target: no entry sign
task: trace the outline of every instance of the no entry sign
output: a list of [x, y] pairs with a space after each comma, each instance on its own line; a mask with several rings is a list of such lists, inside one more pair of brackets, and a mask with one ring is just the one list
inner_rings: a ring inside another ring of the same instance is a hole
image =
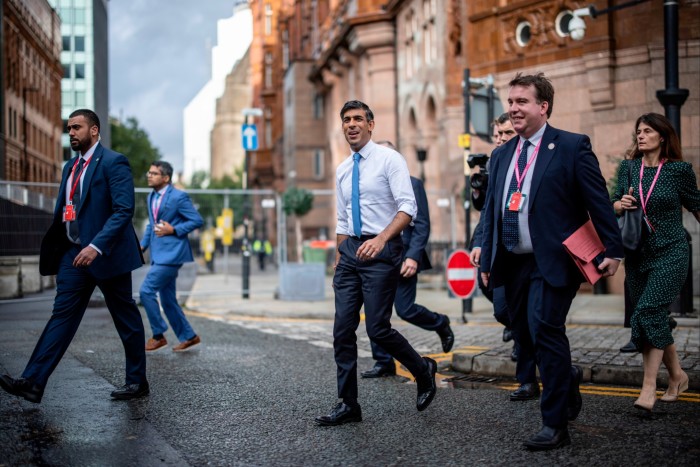
[[477, 282], [477, 268], [473, 266], [470, 260], [468, 251], [461, 249], [453, 252], [448, 258], [446, 271], [447, 285], [454, 295], [463, 299], [471, 297], [476, 288]]

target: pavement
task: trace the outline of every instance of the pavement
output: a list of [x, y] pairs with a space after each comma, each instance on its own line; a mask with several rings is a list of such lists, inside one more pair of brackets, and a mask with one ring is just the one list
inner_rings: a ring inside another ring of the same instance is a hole
[[[331, 326], [334, 314], [334, 299], [330, 277], [326, 277], [325, 299], [313, 301], [285, 301], [277, 299], [279, 279], [277, 269], [269, 267], [264, 271], [252, 271], [249, 281], [249, 298], [243, 298], [240, 269], [233, 265], [230, 274], [212, 274], [199, 267], [188, 293], [179, 287], [189, 313], [246, 325], [252, 322], [281, 320], [301, 323], [308, 321], [329, 324], [320, 331], [321, 346], [332, 345]], [[471, 313], [466, 313], [467, 323], [462, 322], [462, 300], [449, 297], [440, 277], [431, 276], [433, 280], [419, 282], [417, 302], [450, 318], [455, 336], [455, 347], [451, 354], [441, 355], [440, 344], [435, 335], [410, 325], [395, 317], [391, 322], [412, 344], [420, 353], [439, 356], [443, 366], [460, 373], [513, 378], [516, 364], [510, 360], [512, 344], [502, 342], [502, 326], [495, 321], [491, 303], [481, 295], [473, 299]], [[622, 353], [618, 350], [630, 340], [630, 330], [623, 327], [624, 315], [624, 298], [620, 295], [598, 295], [580, 292], [574, 300], [567, 319], [567, 334], [571, 346], [573, 362], [584, 369], [583, 381], [602, 384], [640, 386], [643, 378], [642, 357], [640, 353]], [[691, 389], [700, 389], [700, 321], [698, 317], [699, 301], [696, 296], [692, 313], [675, 317], [679, 324], [673, 333], [682, 366], [689, 375]], [[370, 357], [368, 341], [358, 330], [359, 357]], [[661, 388], [667, 384], [667, 374], [662, 365], [658, 383]]]

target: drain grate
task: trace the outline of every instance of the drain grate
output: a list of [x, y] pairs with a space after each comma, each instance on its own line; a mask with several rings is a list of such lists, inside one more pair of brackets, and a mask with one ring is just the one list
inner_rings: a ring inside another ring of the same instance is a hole
[[497, 378], [490, 377], [486, 376], [472, 375], [462, 375], [453, 377], [443, 380], [446, 382], [455, 382], [457, 381], [462, 382], [485, 383], [493, 383], [497, 381]]

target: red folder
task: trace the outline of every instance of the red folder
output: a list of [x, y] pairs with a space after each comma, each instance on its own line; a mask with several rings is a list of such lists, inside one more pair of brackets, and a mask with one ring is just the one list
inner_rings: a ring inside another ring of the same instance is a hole
[[599, 255], [605, 251], [605, 249], [590, 219], [584, 225], [577, 230], [563, 242], [563, 245], [585, 278], [589, 283], [594, 284], [602, 277], [602, 273], [598, 269], [593, 260]]

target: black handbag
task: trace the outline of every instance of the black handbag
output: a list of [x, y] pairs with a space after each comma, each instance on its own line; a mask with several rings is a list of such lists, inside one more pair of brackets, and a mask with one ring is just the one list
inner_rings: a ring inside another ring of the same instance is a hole
[[[625, 250], [626, 254], [635, 253], [639, 251], [644, 242], [644, 238], [643, 213], [641, 208], [637, 206], [637, 209], [629, 210], [625, 210], [622, 216], [618, 218], [618, 223], [622, 238], [622, 243]], [[630, 184], [631, 182], [631, 163], [628, 163], [628, 178]]]

